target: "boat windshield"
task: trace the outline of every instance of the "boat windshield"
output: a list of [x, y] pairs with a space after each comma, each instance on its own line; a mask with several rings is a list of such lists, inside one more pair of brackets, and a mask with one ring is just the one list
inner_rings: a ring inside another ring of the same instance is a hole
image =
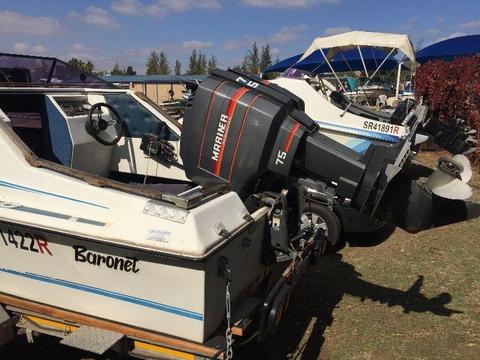
[[20, 55], [0, 53], [0, 83], [4, 86], [22, 86], [65, 87], [81, 87], [104, 88], [113, 88], [115, 86], [89, 73], [76, 68], [61, 60], [55, 58]]
[[308, 71], [295, 68], [292, 67], [284, 71], [281, 75], [281, 76], [286, 78], [301, 79], [306, 79], [311, 77], [311, 73]]

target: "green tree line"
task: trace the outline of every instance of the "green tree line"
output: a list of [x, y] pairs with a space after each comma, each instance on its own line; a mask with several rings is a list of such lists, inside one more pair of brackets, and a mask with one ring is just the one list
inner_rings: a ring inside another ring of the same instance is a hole
[[[206, 75], [218, 67], [218, 61], [215, 55], [212, 53], [208, 59], [206, 54], [200, 50], [194, 49], [191, 53], [188, 60], [188, 64], [184, 72], [182, 69], [182, 65], [178, 58], [171, 67], [166, 52], [162, 50], [158, 51], [152, 49], [146, 60], [146, 75], [167, 75], [171, 74], [178, 75], [184, 74], [191, 75]], [[255, 41], [244, 55], [242, 63], [231, 67], [255, 74], [259, 74], [272, 65], [272, 56], [269, 43], [259, 48]], [[95, 72], [94, 64], [90, 61], [86, 62], [76, 58], [69, 59], [69, 64], [87, 72], [103, 75], [106, 72]], [[136, 75], [136, 72], [130, 64], [126, 67], [120, 66], [117, 61], [110, 73], [112, 75]]]
[[[218, 66], [217, 58], [212, 54], [208, 60], [206, 54], [198, 50], [194, 49], [189, 58], [188, 66], [183, 74], [193, 75], [191, 74], [203, 75], [207, 74]], [[158, 52], [153, 50], [148, 57], [146, 61], [146, 75], [168, 75], [172, 73], [172, 71], [167, 55], [163, 50]], [[177, 58], [174, 64], [173, 73], [176, 75], [182, 75], [182, 64]]]

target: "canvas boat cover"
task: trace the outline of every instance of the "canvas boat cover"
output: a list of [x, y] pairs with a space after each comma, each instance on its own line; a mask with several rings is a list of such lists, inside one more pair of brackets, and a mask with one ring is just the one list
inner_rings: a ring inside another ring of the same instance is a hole
[[389, 48], [395, 48], [401, 50], [413, 63], [415, 60], [415, 51], [408, 36], [409, 35], [360, 31], [354, 31], [326, 37], [317, 37], [299, 60], [299, 62], [306, 58], [316, 51], [322, 49], [330, 49], [326, 55], [328, 59], [333, 58], [338, 52], [348, 50], [358, 46], [382, 47]]

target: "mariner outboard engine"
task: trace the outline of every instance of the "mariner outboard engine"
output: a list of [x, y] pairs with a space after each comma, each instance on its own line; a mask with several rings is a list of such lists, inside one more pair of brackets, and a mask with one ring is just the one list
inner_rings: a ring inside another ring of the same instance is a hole
[[228, 183], [232, 189], [243, 195], [249, 192], [258, 179], [268, 171], [277, 174], [288, 176], [298, 147], [306, 132], [316, 130], [316, 124], [302, 112], [304, 104], [302, 100], [279, 87], [267, 86], [261, 83], [261, 79], [229, 71], [215, 70], [210, 77], [203, 81], [195, 93], [193, 106], [187, 108], [184, 118], [184, 130], [182, 134], [182, 155], [187, 176], [195, 182], [204, 185]]
[[335, 196], [368, 213], [373, 211], [388, 183], [385, 172], [387, 164], [394, 163], [401, 144], [384, 146], [374, 144], [362, 155], [318, 132], [317, 124], [303, 112], [304, 104], [302, 100], [288, 91], [274, 84], [263, 83], [260, 78], [237, 71], [216, 70], [201, 83], [185, 113], [182, 139], [181, 154], [187, 176], [194, 182], [204, 186], [227, 184], [242, 196], [250, 194], [265, 177], [296, 181], [301, 178], [308, 178], [325, 183], [335, 188]]
[[301, 214], [305, 205], [305, 199], [321, 203], [333, 211], [334, 206], [348, 207], [367, 217], [375, 213], [389, 184], [402, 169], [415, 144], [415, 132], [411, 131], [397, 142], [371, 141], [366, 151], [358, 152], [334, 140], [320, 131], [315, 121], [305, 114], [303, 100], [283, 88], [255, 76], [238, 71], [216, 70], [200, 84], [187, 106], [184, 118], [181, 142], [181, 154], [187, 177], [196, 183], [205, 187], [225, 183], [245, 200], [253, 194], [267, 191], [280, 193], [294, 189], [299, 193], [297, 204], [289, 204], [289, 208], [296, 208], [296, 213]]

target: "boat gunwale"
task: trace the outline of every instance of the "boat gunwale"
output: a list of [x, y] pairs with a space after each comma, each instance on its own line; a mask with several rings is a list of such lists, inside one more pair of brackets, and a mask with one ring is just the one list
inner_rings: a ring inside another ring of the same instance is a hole
[[111, 189], [124, 192], [126, 193], [169, 203], [188, 210], [193, 208], [202, 203], [202, 201], [214, 195], [221, 195], [231, 191], [226, 184], [215, 185], [205, 189], [197, 196], [190, 198], [186, 198], [176, 195], [166, 194], [155, 190], [143, 188], [136, 188], [126, 184], [97, 175], [94, 175], [84, 171], [67, 167], [41, 158], [36, 155], [5, 122], [0, 116], [0, 129], [14, 144], [22, 153], [28, 164], [35, 168], [42, 168], [62, 174], [78, 180], [81, 180], [92, 186]]
[[[8, 219], [0, 218], [0, 224], [8, 225], [14, 227], [23, 227], [30, 230], [50, 233], [62, 237], [81, 240], [99, 245], [116, 247], [128, 250], [133, 250], [141, 253], [147, 258], [163, 258], [167, 260], [165, 263], [170, 265], [179, 266], [178, 261], [181, 260], [190, 263], [195, 263], [200, 264], [205, 262], [211, 257], [233, 241], [243, 233], [249, 231], [263, 217], [268, 213], [268, 207], [264, 206], [251, 215], [252, 219], [247, 220], [234, 230], [220, 242], [210, 248], [206, 253], [199, 256], [195, 256], [165, 251], [160, 249], [143, 245], [137, 245], [133, 243], [120, 242], [112, 240], [83, 236], [78, 234], [70, 233], [55, 229], [18, 222], [14, 222]], [[49, 239], [49, 242], [59, 243], [59, 241]]]

